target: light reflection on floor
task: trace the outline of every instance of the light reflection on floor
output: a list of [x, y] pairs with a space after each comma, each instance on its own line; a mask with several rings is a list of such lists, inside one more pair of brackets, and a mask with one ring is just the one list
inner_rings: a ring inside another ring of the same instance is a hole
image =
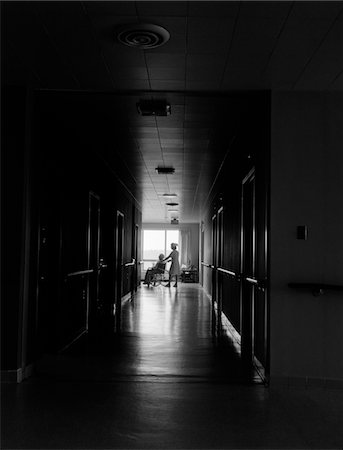
[[215, 377], [234, 379], [242, 379], [242, 367], [235, 348], [229, 341], [219, 346], [213, 341], [211, 319], [211, 305], [209, 299], [198, 284], [180, 284], [178, 288], [167, 288], [162, 285], [152, 288], [143, 285], [135, 297], [134, 301], [128, 301], [123, 305], [122, 328], [124, 336], [136, 336], [135, 347], [134, 351], [136, 356], [135, 373], [140, 374], [152, 374], [160, 376]]
[[2, 402], [6, 409], [3, 419], [4, 448], [49, 449], [63, 448], [106, 449], [152, 449], [265, 448], [341, 448], [343, 440], [341, 421], [343, 405], [341, 391], [313, 389], [272, 389], [250, 382], [231, 343], [212, 339], [209, 301], [197, 285], [182, 285], [177, 289], [140, 289], [134, 301], [123, 304], [123, 332], [120, 337], [111, 335], [104, 340], [87, 340], [62, 355], [51, 355], [38, 366], [36, 376], [21, 384], [6, 386]]

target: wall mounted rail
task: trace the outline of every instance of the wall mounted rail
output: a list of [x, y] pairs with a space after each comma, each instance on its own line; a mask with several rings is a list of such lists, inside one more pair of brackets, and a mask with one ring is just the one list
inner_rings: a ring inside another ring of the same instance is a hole
[[88, 270], [84, 270], [72, 272], [67, 274], [65, 278], [65, 280], [72, 277], [81, 276], [89, 275], [93, 273], [94, 273], [94, 269], [86, 269]]
[[229, 276], [237, 280], [238, 281], [245, 281], [248, 283], [253, 285], [258, 289], [262, 291], [266, 290], [267, 284], [267, 280], [265, 279], [257, 279], [253, 277], [249, 277], [244, 274], [235, 272], [235, 271], [228, 269], [227, 269], [220, 267], [216, 267], [210, 264], [201, 261], [201, 265], [207, 267], [211, 269]]
[[220, 272], [235, 278], [238, 278], [238, 276], [236, 272], [226, 269], [219, 267], [216, 269]]
[[265, 279], [260, 280], [253, 277], [247, 277], [243, 275], [241, 275], [243, 280], [253, 285], [259, 290], [263, 291], [264, 292], [267, 287], [267, 280]]
[[215, 269], [215, 266], [212, 265], [204, 262], [201, 262], [201, 265], [205, 267], [212, 268], [210, 269]]
[[288, 286], [289, 287], [293, 289], [299, 289], [308, 290], [312, 292], [313, 296], [318, 296], [322, 295], [327, 291], [343, 291], [343, 286], [341, 285], [336, 285], [321, 283], [289, 283]]

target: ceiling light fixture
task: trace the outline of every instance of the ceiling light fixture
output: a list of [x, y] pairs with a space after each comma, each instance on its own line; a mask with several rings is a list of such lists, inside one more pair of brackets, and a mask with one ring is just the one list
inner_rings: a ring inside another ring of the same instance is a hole
[[170, 33], [164, 28], [158, 25], [153, 24], [141, 23], [135, 23], [133, 24], [127, 24], [120, 27], [117, 31], [116, 36], [119, 42], [125, 45], [136, 48], [145, 50], [155, 48], [164, 45], [170, 38]]
[[165, 100], [146, 100], [142, 99], [136, 104], [137, 108], [137, 111], [143, 116], [167, 116], [171, 114], [171, 105]]
[[168, 206], [177, 206], [180, 204], [173, 202], [169, 202], [165, 204]]
[[173, 193], [174, 194], [168, 194], [166, 193], [161, 195], [164, 197], [177, 197], [177, 194]]
[[159, 174], [173, 174], [175, 172], [175, 168], [171, 167], [161, 167], [159, 166], [155, 168], [155, 171]]

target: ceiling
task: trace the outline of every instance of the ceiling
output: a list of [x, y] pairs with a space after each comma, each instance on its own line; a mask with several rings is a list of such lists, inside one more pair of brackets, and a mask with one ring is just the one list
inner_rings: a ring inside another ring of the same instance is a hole
[[[332, 90], [343, 90], [343, 2], [213, 1], [138, 1], [116, 2], [27, 1], [23, 2], [2, 2], [3, 37], [2, 44], [3, 81], [13, 85], [28, 85], [36, 89], [96, 94], [108, 106], [115, 103], [121, 112], [120, 127], [113, 127], [115, 116], [108, 112], [107, 121], [111, 120], [112, 132], [106, 135], [113, 154], [125, 164], [129, 175], [123, 180], [142, 207], [143, 222], [169, 222], [172, 216], [178, 216], [182, 222], [198, 222], [202, 208], [206, 208], [211, 188], [228, 150], [239, 120], [243, 120], [249, 95], [266, 90]], [[155, 49], [141, 50], [124, 46], [115, 40], [117, 26], [132, 23], [152, 23], [167, 28], [171, 37], [166, 44]], [[162, 98], [171, 102], [172, 114], [166, 117], [142, 117], [137, 113], [136, 104], [140, 98]], [[178, 212], [170, 214], [163, 195], [175, 192]], [[170, 164], [176, 169], [173, 175], [158, 175], [154, 168]]]

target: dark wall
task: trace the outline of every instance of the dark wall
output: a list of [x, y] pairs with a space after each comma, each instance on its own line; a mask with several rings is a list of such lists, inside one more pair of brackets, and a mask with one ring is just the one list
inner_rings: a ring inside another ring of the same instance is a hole
[[21, 317], [22, 262], [23, 243], [24, 235], [23, 225], [25, 157], [25, 118], [27, 93], [25, 89], [9, 89], [2, 91], [2, 112], [1, 116], [2, 136], [1, 142], [3, 151], [1, 161], [1, 274], [2, 278], [1, 289], [2, 293], [1, 334], [1, 364], [4, 369], [16, 369], [17, 365], [19, 338], [18, 327]]
[[[268, 93], [262, 93], [247, 97], [242, 95], [240, 120], [233, 129], [227, 124], [233, 136], [225, 162], [222, 167], [210, 198], [207, 211], [203, 218], [204, 238], [204, 263], [214, 265], [212, 236], [213, 228], [212, 219], [223, 207], [223, 238], [221, 267], [240, 275], [241, 269], [241, 223], [242, 181], [251, 169], [255, 168], [256, 178], [256, 225], [258, 256], [263, 254], [266, 241], [268, 222], [269, 170], [270, 136], [270, 98]], [[221, 290], [220, 295], [223, 311], [239, 333], [241, 330], [242, 308], [240, 294], [240, 282], [235, 278], [219, 274], [221, 281]], [[213, 269], [203, 266], [204, 288], [208, 293], [213, 294]], [[255, 277], [262, 278], [266, 277], [264, 259], [257, 261]]]
[[[133, 230], [136, 223], [141, 230], [141, 213], [134, 195], [126, 183], [130, 176], [119, 157], [116, 157], [116, 146], [125, 145], [120, 139], [120, 125], [112, 124], [101, 114], [102, 98], [61, 94], [41, 94], [37, 95], [36, 114], [36, 164], [37, 196], [41, 199], [40, 212], [41, 229], [44, 222], [49, 224], [52, 253], [49, 257], [50, 270], [48, 284], [59, 286], [59, 290], [55, 291], [55, 303], [50, 306], [57, 312], [52, 314], [52, 332], [48, 333], [53, 346], [59, 348], [71, 341], [82, 329], [82, 318], [78, 321], [82, 312], [87, 282], [92, 283], [91, 277], [68, 277], [69, 274], [89, 269], [88, 253], [89, 213], [89, 192], [93, 194], [100, 210], [99, 256], [107, 267], [99, 272], [99, 303], [91, 314], [110, 320], [116, 296], [116, 268], [115, 242], [117, 219], [117, 211], [124, 215], [124, 224], [123, 264], [131, 262], [133, 255]], [[122, 294], [125, 295], [134, 289], [133, 267], [124, 267], [122, 275]], [[48, 315], [48, 308], [43, 306], [46, 310], [44, 316]], [[109, 157], [109, 148], [112, 153]]]
[[[116, 292], [115, 234], [118, 210], [124, 215], [123, 263], [130, 262], [135, 253], [132, 244], [135, 223], [141, 231], [141, 215], [140, 206], [133, 192], [134, 184], [130, 175], [115, 154], [118, 145], [125, 148], [125, 142], [120, 141], [120, 128], [105, 120], [99, 113], [101, 107], [83, 97], [71, 98], [67, 95], [31, 92], [30, 110], [26, 110], [27, 92], [19, 88], [6, 88], [2, 100], [2, 144], [5, 151], [2, 160], [2, 275], [3, 279], [2, 288], [2, 370], [15, 370], [37, 359], [42, 352], [59, 350], [70, 343], [88, 325], [94, 330], [107, 327], [113, 331], [114, 321], [113, 315]], [[94, 293], [94, 276], [67, 276], [72, 273], [89, 269], [89, 223], [90, 193], [94, 194], [100, 210], [98, 259], [102, 259], [105, 267], [98, 272], [99, 291]], [[131, 267], [123, 269], [123, 295], [136, 289]], [[99, 302], [88, 311], [91, 318], [86, 325], [86, 299], [92, 290]], [[136, 260], [141, 260], [139, 244]]]

